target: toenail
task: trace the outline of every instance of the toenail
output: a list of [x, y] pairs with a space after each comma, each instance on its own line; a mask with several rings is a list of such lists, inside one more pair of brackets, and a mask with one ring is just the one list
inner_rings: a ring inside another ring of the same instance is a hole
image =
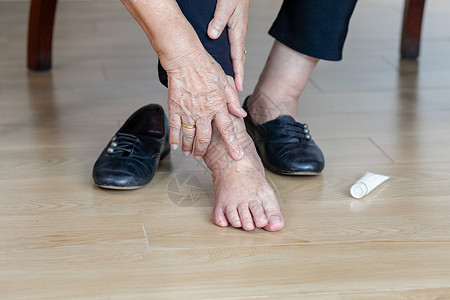
[[281, 222], [281, 218], [278, 216], [272, 216], [269, 218], [269, 222], [272, 223], [276, 223]]

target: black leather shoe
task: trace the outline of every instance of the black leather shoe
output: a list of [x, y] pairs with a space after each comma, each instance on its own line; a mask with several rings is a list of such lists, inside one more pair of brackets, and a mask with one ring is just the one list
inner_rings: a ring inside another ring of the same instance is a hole
[[95, 164], [93, 170], [93, 177], [95, 184], [102, 188], [113, 189], [135, 189], [143, 187], [151, 181], [156, 171], [159, 161], [169, 154], [170, 150], [169, 137], [169, 122], [161, 106], [157, 104], [149, 104], [134, 112], [114, 136], [100, 155]]
[[243, 109], [247, 111], [247, 115], [244, 119], [248, 134], [252, 137], [259, 155], [265, 167], [269, 170], [278, 174], [291, 175], [317, 175], [324, 169], [324, 158], [322, 152], [312, 139], [307, 124], [297, 123], [295, 119], [288, 115], [282, 115], [275, 119], [260, 125], [256, 125], [253, 121], [249, 113], [247, 106], [247, 98], [243, 105]]

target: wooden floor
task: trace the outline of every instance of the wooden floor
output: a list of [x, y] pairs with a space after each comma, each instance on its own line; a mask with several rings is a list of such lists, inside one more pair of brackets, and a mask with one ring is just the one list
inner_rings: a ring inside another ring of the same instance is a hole
[[[399, 61], [398, 52], [403, 0], [361, 0], [354, 14], [342, 62], [321, 62], [315, 71], [300, 101], [299, 120], [309, 123], [314, 138], [326, 155], [326, 167], [322, 175], [309, 177], [286, 177], [267, 172], [267, 178], [277, 193], [286, 221], [286, 228], [277, 234], [256, 230], [252, 232], [214, 226], [210, 220], [213, 192], [210, 174], [202, 165], [176, 151], [163, 161], [150, 185], [140, 190], [123, 192], [101, 190], [93, 185], [91, 174], [93, 164], [110, 137], [133, 111], [149, 102], [158, 102], [166, 107], [166, 90], [158, 83], [155, 69], [157, 61], [145, 36], [118, 1], [68, 1], [59, 3], [56, 22], [53, 72], [31, 73], [25, 69], [26, 28], [29, 2], [0, 0], [0, 299], [353, 299], [450, 299], [450, 18], [450, 3], [445, 0], [427, 1], [421, 55], [419, 63]], [[266, 33], [280, 4], [279, 0], [253, 0], [247, 46], [246, 91], [240, 95], [241, 101], [252, 91], [271, 45], [271, 39]], [[349, 188], [366, 170], [388, 175], [392, 178], [360, 201], [350, 197]]]

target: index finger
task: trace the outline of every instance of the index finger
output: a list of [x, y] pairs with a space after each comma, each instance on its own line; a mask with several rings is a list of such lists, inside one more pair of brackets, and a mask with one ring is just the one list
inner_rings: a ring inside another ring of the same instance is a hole
[[235, 160], [241, 160], [244, 156], [243, 148], [240, 144], [235, 131], [233, 121], [226, 107], [223, 107], [214, 117], [215, 125], [219, 131], [226, 145], [229, 155]]
[[245, 47], [244, 43], [245, 37], [240, 36], [240, 33], [234, 32], [234, 30], [230, 30], [229, 32], [230, 46], [230, 50], [233, 68], [235, 75], [235, 84], [236, 88], [239, 92], [243, 92], [244, 69], [245, 57]]

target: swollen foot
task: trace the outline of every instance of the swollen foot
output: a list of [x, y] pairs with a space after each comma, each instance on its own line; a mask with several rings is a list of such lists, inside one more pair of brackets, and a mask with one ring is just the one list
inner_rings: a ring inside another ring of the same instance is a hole
[[246, 132], [243, 120], [234, 118], [234, 122], [237, 132], [239, 140], [244, 149], [245, 156], [242, 160], [238, 161], [233, 160], [228, 154], [224, 143], [218, 131], [214, 129], [211, 143], [204, 158], [206, 164], [212, 172], [213, 179], [215, 190], [215, 202], [212, 214], [212, 220], [217, 226], [226, 227], [229, 223], [234, 227], [250, 231], [256, 228], [262, 228], [268, 231], [280, 231], [284, 226], [284, 220], [280, 210], [278, 202], [272, 189], [265, 179], [264, 169], [251, 139]]

